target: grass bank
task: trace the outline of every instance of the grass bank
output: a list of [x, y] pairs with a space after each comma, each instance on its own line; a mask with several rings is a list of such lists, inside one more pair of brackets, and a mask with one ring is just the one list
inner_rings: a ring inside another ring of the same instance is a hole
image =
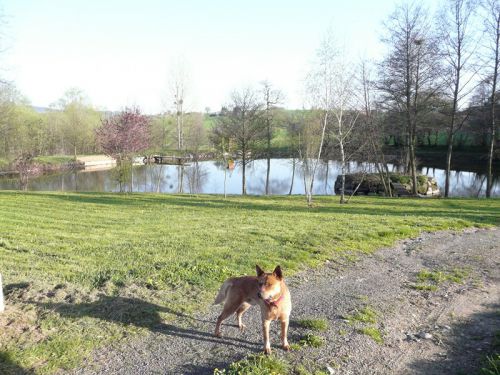
[[4, 276], [7, 310], [0, 318], [0, 374], [23, 369], [34, 369], [41, 374], [74, 367], [96, 347], [136, 334], [153, 330], [163, 322], [185, 317], [210, 303], [221, 281], [230, 276], [252, 273], [256, 262], [269, 269], [279, 263], [288, 275], [345, 253], [361, 255], [424, 231], [494, 225], [499, 225], [500, 200], [449, 199], [437, 200], [392, 199], [376, 197], [354, 197], [349, 205], [338, 205], [336, 197], [317, 197], [313, 209], [306, 208], [303, 197], [235, 197], [171, 195], [136, 194], [124, 195], [96, 193], [34, 193], [0, 192], [0, 271]]
[[[38, 156], [33, 159], [33, 163], [38, 166], [43, 168], [44, 167], [49, 169], [51, 168], [53, 169], [58, 167], [61, 168], [69, 164], [74, 163], [74, 157], [70, 156], [60, 155], [53, 155], [51, 156]], [[0, 170], [8, 170], [11, 165], [12, 160], [9, 160], [5, 158], [0, 158]]]

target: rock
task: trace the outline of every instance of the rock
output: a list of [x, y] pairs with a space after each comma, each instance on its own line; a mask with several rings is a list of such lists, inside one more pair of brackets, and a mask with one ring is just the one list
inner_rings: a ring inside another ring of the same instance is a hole
[[417, 334], [417, 338], [418, 336], [419, 338], [429, 340], [433, 338], [433, 335], [427, 332], [421, 332]]

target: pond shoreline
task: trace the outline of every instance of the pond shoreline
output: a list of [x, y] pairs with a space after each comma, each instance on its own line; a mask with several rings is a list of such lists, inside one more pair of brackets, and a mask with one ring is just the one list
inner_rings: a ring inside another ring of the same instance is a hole
[[[77, 161], [68, 162], [57, 164], [48, 164], [36, 162], [31, 165], [28, 172], [29, 178], [34, 178], [39, 177], [43, 175], [66, 172], [76, 170], [81, 170], [85, 168], [83, 164]], [[15, 179], [19, 177], [19, 171], [13, 170], [9, 167], [8, 169], [0, 170], [0, 178], [8, 178]]]
[[[97, 169], [74, 169], [67, 171], [56, 171], [52, 173], [30, 178], [26, 189], [34, 191], [63, 191], [116, 192], [122, 189], [131, 192], [151, 192], [171, 194], [183, 193], [194, 194], [242, 194], [242, 169], [240, 163], [235, 163], [234, 168], [227, 169], [222, 161], [207, 161], [191, 162], [185, 165], [162, 165], [158, 164], [136, 165], [131, 171], [130, 180], [120, 187], [116, 179], [116, 174], [112, 166], [101, 167]], [[304, 195], [303, 175], [302, 169], [291, 159], [272, 158], [269, 185], [269, 194], [274, 195]], [[484, 195], [485, 175], [470, 172], [451, 170], [451, 196], [476, 197]], [[334, 188], [336, 178], [340, 171], [339, 161], [320, 162], [315, 180], [314, 195], [335, 195]], [[267, 164], [266, 159], [258, 159], [247, 165], [247, 193], [251, 195], [265, 195]], [[417, 171], [428, 177], [434, 177], [438, 187], [443, 189], [445, 170], [425, 166]], [[353, 162], [348, 165], [346, 173], [376, 173], [376, 168], [372, 163]], [[19, 190], [19, 179], [0, 178], [0, 190]], [[500, 185], [499, 174], [495, 174], [493, 195], [500, 196]], [[389, 171], [393, 173], [402, 173], [401, 167], [390, 163]]]
[[[116, 162], [112, 157], [102, 155], [88, 155], [78, 156], [76, 162], [71, 156], [61, 156], [55, 155], [38, 157], [48, 162], [34, 162], [30, 177], [37, 177], [43, 174], [48, 174], [73, 170], [111, 168], [115, 166]], [[452, 170], [479, 173], [484, 174], [487, 169], [487, 155], [485, 152], [476, 150], [466, 150], [454, 152], [452, 156]], [[421, 149], [416, 151], [417, 160], [419, 168], [434, 168], [445, 169], [446, 149], [437, 148], [433, 149]], [[180, 153], [191, 158], [192, 162], [211, 161], [216, 161], [216, 153], [212, 152], [202, 152], [196, 155], [188, 152]], [[278, 149], [272, 149], [270, 155], [271, 159], [289, 159], [298, 157], [288, 150]], [[387, 148], [384, 154], [387, 160], [392, 164], [398, 164], [398, 154], [402, 150], [395, 148]], [[7, 175], [15, 175], [19, 174], [9, 165], [4, 163], [0, 168], [0, 177]], [[493, 161], [493, 170], [496, 174], [500, 174], [500, 153]], [[255, 160], [267, 159], [265, 152], [259, 153], [255, 156]], [[136, 159], [141, 159], [156, 154], [160, 155], [161, 153], [139, 155]], [[335, 160], [335, 158], [329, 156], [322, 161], [331, 160]], [[355, 162], [367, 162], [364, 160], [351, 160]], [[237, 159], [236, 154], [231, 157]], [[60, 161], [61, 157], [67, 160]], [[66, 159], [73, 159], [69, 161]]]

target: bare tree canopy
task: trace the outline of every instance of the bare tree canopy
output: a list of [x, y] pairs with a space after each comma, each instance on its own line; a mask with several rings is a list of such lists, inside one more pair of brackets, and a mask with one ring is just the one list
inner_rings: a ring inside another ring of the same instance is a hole
[[225, 139], [230, 143], [234, 144], [234, 148], [241, 158], [242, 174], [242, 194], [246, 195], [246, 165], [253, 159], [258, 143], [262, 138], [263, 132], [263, 124], [261, 112], [262, 104], [258, 99], [258, 95], [250, 86], [242, 89], [233, 91], [230, 102], [227, 109], [214, 130], [217, 139]]
[[184, 116], [186, 104], [186, 97], [188, 92], [189, 80], [189, 71], [186, 60], [183, 58], [179, 58], [172, 64], [169, 75], [169, 94], [171, 99], [173, 99], [173, 103], [176, 115], [177, 135], [177, 150], [183, 150], [185, 145], [184, 142]]
[[283, 101], [283, 93], [279, 90], [273, 88], [272, 84], [268, 81], [263, 81], [261, 89], [263, 98], [264, 108], [265, 133], [266, 141], [266, 150], [267, 164], [266, 177], [265, 194], [269, 195], [270, 164], [271, 156], [271, 142], [274, 134], [275, 120], [275, 107]]
[[484, 60], [485, 60], [486, 70], [484, 81], [490, 88], [490, 96], [488, 105], [490, 109], [489, 118], [490, 124], [489, 131], [488, 163], [486, 197], [490, 197], [493, 184], [493, 161], [497, 137], [496, 107], [498, 102], [498, 77], [500, 66], [500, 0], [484, 0], [483, 4], [483, 10], [485, 14], [484, 20], [486, 44]]
[[439, 92], [442, 88], [442, 71], [439, 57], [440, 53], [427, 10], [415, 2], [399, 5], [395, 11], [389, 18], [385, 24], [387, 34], [383, 41], [388, 46], [388, 52], [379, 67], [379, 80], [378, 87], [381, 92], [381, 104], [385, 109], [398, 115], [402, 126], [402, 131], [405, 135], [404, 141], [405, 153], [405, 163], [412, 177], [413, 185], [413, 194], [417, 195], [417, 176], [415, 151], [417, 136], [417, 130], [422, 120], [423, 115], [432, 108], [432, 103], [438, 96]]
[[473, 59], [477, 49], [477, 44], [472, 23], [473, 11], [478, 2], [470, 0], [446, 0], [443, 4], [437, 19], [437, 26], [444, 65], [443, 75], [444, 87], [444, 93], [451, 102], [444, 110], [449, 119], [447, 134], [447, 147], [445, 181], [445, 197], [449, 196], [451, 162], [455, 133], [461, 129], [468, 116], [467, 112], [463, 110], [467, 99], [474, 88], [477, 65]]
[[302, 138], [301, 156], [303, 169], [306, 198], [308, 205], [312, 205], [312, 198], [315, 178], [317, 170], [321, 160], [327, 127], [331, 117], [331, 113], [334, 106], [334, 92], [336, 63], [338, 56], [338, 48], [331, 30], [324, 37], [316, 51], [315, 60], [306, 79], [306, 89], [307, 101], [310, 103], [313, 110], [319, 117], [319, 130], [314, 126], [305, 126]]

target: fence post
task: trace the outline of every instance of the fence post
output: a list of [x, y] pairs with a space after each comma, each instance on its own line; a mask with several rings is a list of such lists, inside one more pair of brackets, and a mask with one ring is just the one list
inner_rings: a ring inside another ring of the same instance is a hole
[[2, 276], [0, 273], [0, 313], [4, 311], [5, 307], [4, 302], [3, 289]]

